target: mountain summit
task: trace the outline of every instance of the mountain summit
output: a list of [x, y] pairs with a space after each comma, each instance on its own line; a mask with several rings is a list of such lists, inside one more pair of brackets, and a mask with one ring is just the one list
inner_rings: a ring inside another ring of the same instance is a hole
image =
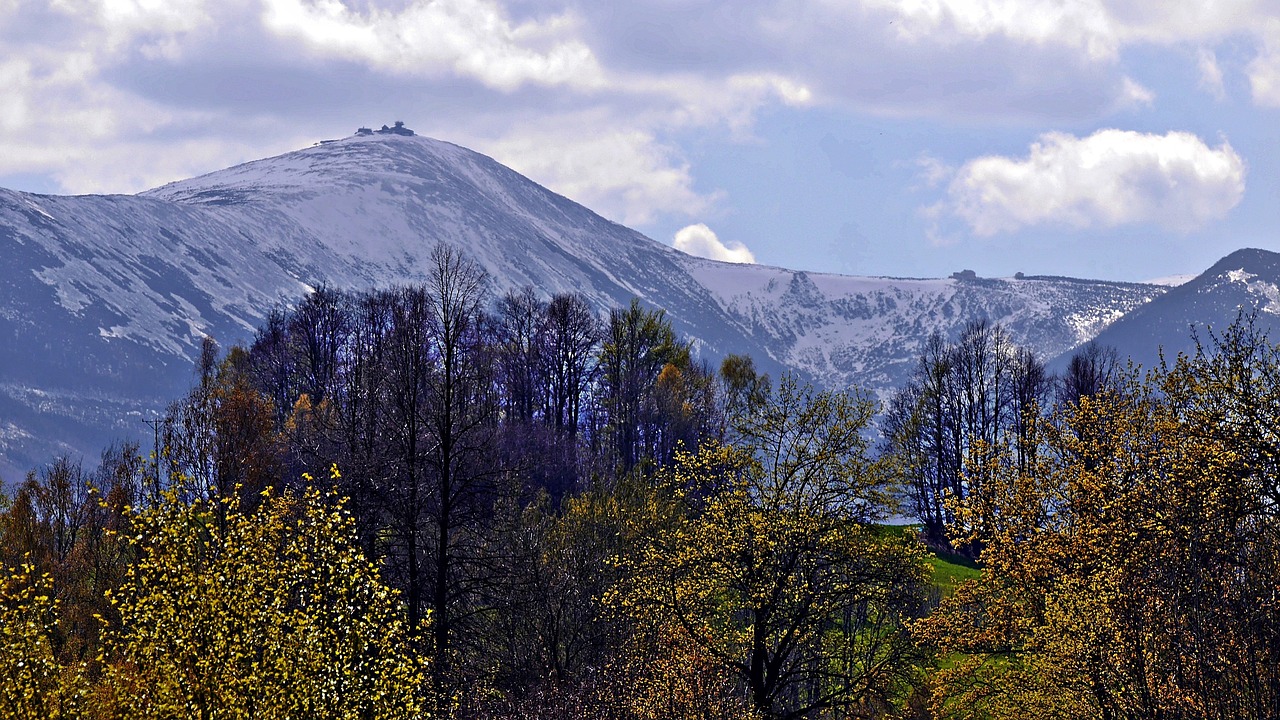
[[792, 369], [824, 385], [885, 390], [904, 378], [920, 345], [933, 330], [953, 337], [967, 320], [981, 318], [1008, 325], [1015, 339], [1050, 358], [1092, 337], [1115, 319], [1166, 291], [1158, 286], [1050, 278], [910, 280], [853, 277], [724, 263], [692, 257], [614, 223], [482, 155], [449, 143], [420, 136], [372, 132], [245, 164], [131, 196], [51, 196], [0, 190], [0, 392], [0, 476], [8, 477], [59, 452], [92, 454], [112, 438], [142, 435], [145, 418], [186, 389], [203, 335], [225, 344], [247, 341], [270, 308], [295, 301], [320, 283], [349, 289], [419, 282], [426, 276], [425, 260], [436, 242], [451, 242], [475, 258], [492, 276], [495, 294], [529, 284], [541, 292], [579, 291], [601, 310], [636, 298], [667, 311], [674, 324], [710, 361], [730, 351], [751, 354], [766, 370]]
[[1203, 273], [1134, 311], [1102, 331], [1097, 338], [1098, 342], [1116, 347], [1120, 355], [1149, 368], [1159, 364], [1161, 353], [1171, 362], [1181, 353], [1193, 353], [1195, 349], [1194, 330], [1203, 343], [1210, 339], [1206, 331], [1224, 328], [1242, 313], [1257, 313], [1256, 326], [1268, 332], [1273, 341], [1280, 340], [1280, 260], [1280, 254], [1260, 249], [1248, 248], [1238, 250], [1223, 258]]

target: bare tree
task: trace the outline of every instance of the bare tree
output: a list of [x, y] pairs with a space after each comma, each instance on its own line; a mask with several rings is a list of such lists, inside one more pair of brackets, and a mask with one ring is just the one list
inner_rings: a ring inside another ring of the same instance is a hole
[[1064, 373], [1059, 380], [1057, 392], [1058, 403], [1063, 404], [1078, 402], [1080, 398], [1093, 396], [1107, 389], [1113, 389], [1118, 378], [1119, 362], [1117, 350], [1113, 347], [1103, 345], [1091, 340], [1073, 354]]
[[1030, 351], [1016, 347], [1001, 326], [977, 320], [966, 325], [958, 341], [950, 345], [936, 332], [929, 338], [911, 380], [891, 398], [882, 419], [883, 451], [894, 457], [906, 481], [908, 502], [930, 544], [947, 548], [946, 527], [953, 519], [945, 500], [949, 496], [964, 498], [971, 483], [984, 481], [982, 474], [996, 462], [1012, 461], [1023, 467], [1031, 462], [1035, 451], [1034, 422], [1052, 386], [1043, 364]]

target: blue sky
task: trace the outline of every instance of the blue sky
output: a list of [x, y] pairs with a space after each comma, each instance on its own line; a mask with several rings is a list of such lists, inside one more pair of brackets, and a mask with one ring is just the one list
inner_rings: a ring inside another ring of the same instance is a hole
[[1197, 272], [1239, 246], [1280, 249], [1280, 1], [1054, 0], [628, 0], [0, 0], [0, 186], [42, 193], [131, 192], [400, 119], [419, 132], [477, 149], [619, 222], [698, 254], [820, 271], [901, 276], [940, 276], [967, 267], [990, 277], [1022, 272], [1133, 280]]

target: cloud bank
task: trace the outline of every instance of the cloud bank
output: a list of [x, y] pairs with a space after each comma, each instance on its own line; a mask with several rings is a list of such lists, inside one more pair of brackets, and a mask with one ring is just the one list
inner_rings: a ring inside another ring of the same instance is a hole
[[674, 248], [691, 255], [726, 262], [751, 264], [755, 263], [755, 256], [745, 245], [735, 242], [723, 243], [707, 225], [699, 223], [684, 227], [676, 233], [673, 243]]
[[340, 2], [307, 2], [303, 0], [264, 0], [263, 22], [273, 33], [301, 40], [315, 52], [334, 55], [404, 74], [456, 73], [502, 91], [512, 91], [527, 83], [593, 88], [603, 85], [602, 71], [589, 47], [575, 36], [576, 24], [571, 15], [554, 15], [544, 19], [513, 23], [502, 5], [492, 0], [417, 0], [398, 12], [374, 7], [361, 14]]
[[1212, 148], [1190, 132], [1170, 132], [1161, 136], [1107, 128], [1082, 139], [1065, 133], [1047, 133], [1031, 146], [1027, 157], [986, 156], [970, 160], [957, 170], [947, 186], [945, 200], [929, 210], [935, 216], [950, 215], [964, 222], [973, 234], [983, 236], [1014, 232], [1030, 226], [1057, 223], [1083, 229], [1115, 226], [1132, 223], [1150, 223], [1185, 233], [1223, 217], [1240, 202], [1245, 190], [1246, 164], [1226, 141]]
[[[1040, 127], [1096, 127], [1114, 114], [1159, 109], [1160, 100], [1124, 57], [1131, 47], [1195, 53], [1204, 92], [1218, 97], [1246, 91], [1256, 105], [1280, 107], [1280, 2], [1269, 0], [1171, 4], [1163, 0], [718, 0], [601, 2], [597, 0], [142, 0], [0, 0], [0, 176], [39, 175], [68, 192], [134, 191], [348, 133], [356, 126], [404, 119], [420, 132], [471, 146], [614, 219], [631, 224], [692, 222], [721, 200], [716, 188], [701, 187], [688, 149], [702, 141], [755, 142], [756, 118], [783, 107], [949, 123], [958, 118], [991, 119]], [[978, 220], [982, 228], [1023, 222]]]

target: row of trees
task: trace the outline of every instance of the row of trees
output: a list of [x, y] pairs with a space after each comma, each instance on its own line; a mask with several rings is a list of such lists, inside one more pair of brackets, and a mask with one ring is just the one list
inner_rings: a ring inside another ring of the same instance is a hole
[[1020, 473], [1033, 467], [1040, 446], [1036, 428], [1042, 413], [1054, 406], [1066, 406], [1113, 386], [1120, 372], [1115, 351], [1090, 342], [1073, 356], [1061, 378], [1053, 376], [1031, 350], [1016, 346], [1002, 326], [982, 321], [968, 322], [956, 341], [948, 342], [937, 332], [929, 337], [909, 381], [888, 400], [880, 425], [883, 438], [882, 451], [896, 460], [905, 483], [906, 511], [920, 522], [926, 541], [935, 547], [951, 549], [947, 531], [955, 520], [947, 498], [964, 499], [975, 473], [988, 465], [985, 455], [997, 447], [1007, 450], [1007, 458]]
[[[1119, 370], [1113, 354], [1090, 345], [1057, 380], [995, 325], [972, 323], [954, 343], [930, 339], [913, 379], [880, 416], [881, 452], [873, 451], [875, 405], [856, 392], [817, 392], [787, 377], [774, 384], [742, 356], [729, 356], [716, 373], [697, 363], [661, 313], [634, 303], [601, 319], [577, 296], [540, 299], [530, 290], [491, 299], [482, 273], [460, 253], [441, 246], [425, 286], [364, 293], [319, 289], [294, 309], [273, 314], [249, 348], [205, 348], [195, 387], [156, 425], [157, 455], [148, 460], [130, 446], [111, 450], [91, 474], [65, 460], [33, 473], [0, 508], [0, 690], [28, 699], [29, 716], [275, 717], [306, 715], [573, 718], [1269, 718], [1280, 704], [1280, 614], [1274, 577], [1280, 566], [1280, 438], [1280, 352], [1242, 322], [1205, 349], [1145, 378]], [[924, 539], [977, 555], [982, 575], [939, 600]], [[918, 529], [881, 525], [903, 497], [922, 520]]]
[[1228, 329], [1210, 345], [1140, 378], [1133, 373], [1036, 421], [1037, 454], [1026, 468], [1009, 461], [1007, 445], [990, 448], [971, 474], [966, 497], [953, 500], [956, 522], [949, 528], [956, 542], [981, 544], [982, 579], [963, 586], [918, 628], [919, 636], [955, 660], [935, 677], [935, 717], [1041, 717], [1126, 719], [1275, 718], [1280, 707], [1280, 612], [1276, 579], [1280, 564], [1280, 436], [1280, 351], [1244, 321]]
[[[529, 289], [492, 300], [483, 273], [463, 255], [443, 245], [432, 254], [432, 274], [423, 286], [357, 294], [320, 288], [295, 308], [273, 314], [250, 346], [225, 353], [206, 342], [193, 390], [156, 425], [157, 457], [143, 463], [135, 447], [117, 451], [91, 479], [69, 462], [30, 476], [6, 510], [2, 541], [21, 584], [48, 581], [58, 608], [46, 641], [60, 666], [97, 689], [148, 686], [139, 668], [176, 678], [155, 691], [153, 707], [221, 708], [268, 716], [249, 691], [297, 653], [299, 669], [312, 668], [326, 645], [349, 646], [340, 621], [353, 596], [382, 597], [377, 582], [392, 587], [404, 623], [378, 609], [363, 651], [394, 659], [391, 676], [423, 679], [395, 708], [419, 703], [436, 716], [485, 717], [848, 717], [888, 711], [918, 684], [919, 657], [905, 629], [926, 598], [921, 550], [908, 535], [874, 528], [891, 480], [866, 445], [873, 406], [854, 394], [815, 392], [787, 379], [774, 388], [746, 357], [730, 356], [716, 373], [696, 363], [663, 315], [634, 302], [602, 319], [578, 296], [541, 300]], [[346, 550], [318, 555], [319, 539], [285, 540], [305, 528], [296, 515], [336, 529]], [[95, 554], [95, 536], [109, 572], [89, 572], [49, 559], [60, 552]], [[358, 589], [337, 577], [366, 560], [379, 572]], [[320, 699], [332, 684], [299, 684], [310, 669], [278, 680]], [[375, 665], [337, 665], [373, 683]]]

